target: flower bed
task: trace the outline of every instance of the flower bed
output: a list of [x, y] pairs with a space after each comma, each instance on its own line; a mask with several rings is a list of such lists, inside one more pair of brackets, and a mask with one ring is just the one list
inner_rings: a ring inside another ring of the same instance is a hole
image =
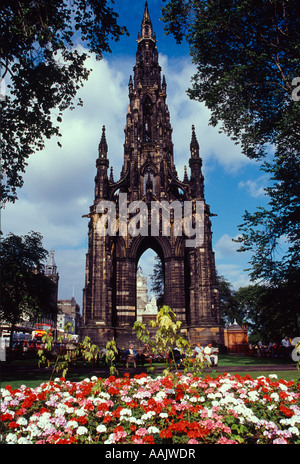
[[61, 379], [45, 383], [34, 389], [23, 386], [13, 391], [9, 385], [1, 391], [1, 426], [2, 442], [13, 444], [35, 443], [40, 444], [83, 443], [126, 444], [198, 444], [206, 443], [229, 444], [233, 443], [262, 444], [300, 443], [300, 384], [292, 381], [278, 380], [276, 376], [262, 377], [254, 380], [249, 376], [243, 377], [224, 374], [214, 379], [210, 377], [202, 378], [181, 374], [153, 379], [145, 374], [137, 375], [132, 378], [127, 374], [122, 378], [99, 379], [95, 377], [79, 382], [72, 382]]

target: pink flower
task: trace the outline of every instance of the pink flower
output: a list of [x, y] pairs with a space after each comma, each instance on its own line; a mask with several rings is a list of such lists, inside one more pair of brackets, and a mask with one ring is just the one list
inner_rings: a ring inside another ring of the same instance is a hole
[[140, 428], [135, 432], [137, 434], [135, 435], [142, 436], [147, 435], [148, 433], [147, 429], [142, 427]]
[[236, 444], [238, 443], [234, 440], [228, 439], [226, 437], [222, 437], [218, 440], [217, 444]]
[[195, 439], [190, 439], [188, 442], [188, 444], [198, 444], [199, 442]]
[[274, 440], [273, 439], [273, 444], [288, 444], [288, 442], [283, 438], [278, 438]]
[[113, 435], [115, 442], [117, 442], [121, 440], [127, 436], [127, 432], [125, 431], [117, 431], [119, 432], [115, 432]]

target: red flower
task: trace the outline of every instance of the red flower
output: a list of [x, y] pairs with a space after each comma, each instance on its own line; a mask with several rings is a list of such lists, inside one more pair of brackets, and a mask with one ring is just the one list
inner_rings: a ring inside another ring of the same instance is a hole
[[105, 403], [99, 403], [98, 406], [98, 411], [107, 411], [109, 410], [109, 406]]
[[111, 395], [117, 395], [119, 394], [119, 390], [116, 388], [112, 386], [111, 385], [108, 389], [108, 393]]
[[288, 395], [286, 392], [282, 391], [279, 392], [279, 396], [281, 399], [285, 399], [289, 396]]
[[153, 436], [151, 435], [149, 435], [145, 437], [144, 436], [143, 440], [145, 444], [155, 444], [155, 440]]
[[160, 436], [162, 438], [172, 438], [173, 434], [172, 433], [169, 429], [163, 429], [162, 431], [161, 429]]
[[280, 406], [280, 411], [287, 417], [292, 417], [294, 414], [294, 412], [287, 407], [282, 404]]
[[85, 410], [93, 411], [94, 409], [94, 407], [92, 403], [87, 403], [84, 407]]
[[11, 414], [7, 413], [3, 414], [0, 417], [0, 421], [3, 422], [7, 420], [12, 420], [13, 418], [13, 416]]
[[123, 426], [118, 425], [120, 426], [116, 426], [114, 430], [114, 433], [120, 432], [124, 432], [124, 430]]
[[16, 422], [12, 421], [11, 423], [10, 421], [9, 427], [10, 429], [19, 427], [19, 426]]
[[37, 395], [38, 400], [45, 400], [46, 398], [46, 391], [42, 392]]
[[46, 407], [42, 407], [39, 412], [41, 413], [39, 414], [48, 413], [49, 413], [49, 411]]

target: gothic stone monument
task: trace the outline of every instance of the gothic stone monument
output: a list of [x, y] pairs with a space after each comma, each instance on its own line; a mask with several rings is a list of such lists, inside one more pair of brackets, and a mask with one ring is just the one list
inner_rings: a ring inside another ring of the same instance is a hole
[[[178, 179], [173, 156], [172, 130], [166, 98], [166, 79], [161, 74], [155, 36], [146, 3], [138, 40], [134, 78], [129, 78], [129, 104], [126, 118], [123, 168], [119, 180], [115, 181], [109, 168], [108, 151], [104, 126], [99, 147], [99, 155], [96, 163], [97, 173], [95, 179], [95, 200], [89, 211], [88, 252], [86, 258], [86, 280], [83, 292], [83, 321], [80, 331], [81, 340], [87, 335], [99, 346], [105, 346], [107, 340], [115, 339], [119, 346], [128, 346], [129, 342], [137, 343], [132, 327], [137, 318], [136, 277], [139, 258], [148, 248], [152, 248], [162, 260], [164, 271], [164, 303], [170, 306], [182, 323], [183, 334], [193, 343], [200, 341], [204, 344], [209, 342], [223, 344], [223, 328], [220, 322], [219, 307], [219, 296], [216, 280], [215, 262], [211, 239], [210, 209], [204, 198], [204, 181], [198, 143], [193, 126], [191, 136], [189, 165], [191, 173], [189, 179], [186, 169], [182, 181]], [[193, 239], [193, 233], [200, 223], [201, 239]], [[178, 222], [178, 211], [183, 213]]]

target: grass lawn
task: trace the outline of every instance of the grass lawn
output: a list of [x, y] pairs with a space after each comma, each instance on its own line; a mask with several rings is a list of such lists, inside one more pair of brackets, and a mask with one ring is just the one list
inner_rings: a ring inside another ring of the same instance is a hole
[[[225, 369], [217, 373], [213, 371], [208, 374], [213, 377], [221, 373], [226, 372], [226, 367], [231, 367], [230, 374], [238, 374], [242, 376], [249, 374], [252, 378], [256, 378], [260, 376], [267, 376], [270, 374], [277, 374], [278, 378], [287, 380], [298, 379], [300, 376], [300, 371], [295, 369], [291, 370], [280, 370], [280, 366], [284, 364], [290, 364], [291, 360], [263, 358], [257, 358], [229, 355], [221, 355], [219, 358], [219, 367]], [[0, 363], [0, 385], [2, 389], [9, 383], [14, 390], [23, 384], [33, 388], [40, 385], [42, 382], [50, 380], [52, 370], [47, 371], [43, 370], [36, 370], [38, 363], [37, 359], [29, 359], [27, 360], [16, 360], [12, 362], [11, 366], [21, 366], [25, 368], [22, 372], [16, 371], [12, 369], [8, 372], [4, 372], [2, 368], [2, 363]], [[67, 372], [67, 379], [71, 381], [78, 381], [97, 375], [96, 371], [91, 365], [87, 365], [80, 373], [75, 370]], [[268, 370], [269, 364], [278, 364], [278, 371]], [[260, 366], [260, 370], [255, 371], [254, 366]], [[61, 376], [59, 374], [54, 374], [53, 378]], [[249, 366], [249, 371], [245, 370], [245, 366]], [[145, 372], [147, 372], [148, 365], [145, 365]], [[131, 375], [134, 375], [134, 371], [130, 370]], [[203, 375], [206, 376], [209, 372], [204, 372]], [[261, 366], [266, 366], [262, 371]], [[233, 371], [232, 367], [236, 367], [236, 370]], [[109, 375], [108, 369], [106, 374]], [[163, 367], [163, 364], [158, 365]]]
[[276, 364], [280, 365], [287, 364], [291, 364], [291, 359], [277, 358], [262, 358], [246, 356], [231, 355], [221, 354], [219, 357], [219, 366], [245, 366], [266, 365], [270, 364], [274, 365]]

